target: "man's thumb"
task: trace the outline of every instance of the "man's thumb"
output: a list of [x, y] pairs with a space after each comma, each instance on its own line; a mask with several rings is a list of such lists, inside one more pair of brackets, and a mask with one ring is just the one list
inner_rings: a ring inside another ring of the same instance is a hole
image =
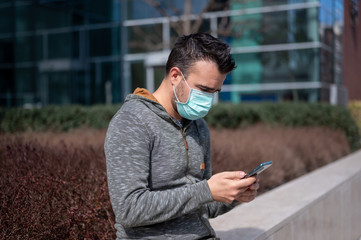
[[240, 179], [244, 177], [246, 175], [245, 172], [241, 171], [234, 171], [230, 172], [227, 172], [227, 176], [226, 177], [230, 179]]

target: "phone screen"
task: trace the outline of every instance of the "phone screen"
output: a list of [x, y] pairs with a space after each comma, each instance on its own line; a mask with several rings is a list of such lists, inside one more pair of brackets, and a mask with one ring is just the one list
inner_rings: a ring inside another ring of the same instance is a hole
[[268, 161], [268, 162], [261, 163], [261, 164], [247, 174], [246, 175], [244, 178], [250, 177], [255, 175], [258, 174], [259, 174], [272, 165], [272, 161]]

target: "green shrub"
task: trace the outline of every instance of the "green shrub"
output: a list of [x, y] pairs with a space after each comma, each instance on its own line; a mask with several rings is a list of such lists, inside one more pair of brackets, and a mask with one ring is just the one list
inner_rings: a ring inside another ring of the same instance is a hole
[[[346, 135], [352, 149], [354, 150], [360, 147], [360, 136], [357, 126], [348, 109], [323, 103], [317, 103], [313, 104], [305, 103], [293, 103], [270, 103], [248, 104], [238, 104], [220, 103], [213, 107], [205, 119], [211, 127], [234, 128], [243, 127], [258, 123], [262, 123], [275, 126], [286, 126], [290, 127], [305, 126], [326, 126], [332, 129], [341, 129]], [[0, 132], [15, 132], [31, 130], [38, 131], [67, 131], [73, 129], [85, 127], [96, 128], [106, 128], [112, 117], [120, 107], [120, 105], [97, 105], [88, 107], [77, 105], [71, 105], [67, 106], [49, 106], [38, 109], [24, 109], [20, 108], [8, 109], [0, 109]]]
[[359, 133], [361, 134], [361, 101], [350, 101], [348, 104], [348, 108], [357, 125], [359, 129]]
[[338, 106], [334, 106], [323, 103], [316, 103], [312, 104], [306, 103], [271, 103], [249, 104], [238, 104], [220, 103], [213, 107], [205, 119], [211, 127], [234, 128], [242, 127], [258, 123], [262, 123], [274, 126], [298, 127], [303, 126], [325, 126], [334, 129], [341, 129], [345, 134], [352, 150], [360, 148], [360, 137], [357, 126], [348, 109]]
[[79, 105], [71, 105], [67, 106], [48, 106], [38, 109], [37, 108], [31, 109], [16, 108], [10, 109], [0, 109], [0, 132], [17, 132], [30, 130], [37, 131], [45, 131], [49, 130], [54, 131], [67, 131], [73, 129], [84, 127], [97, 128], [106, 128], [108, 125], [110, 120], [115, 113], [119, 109], [120, 105], [113, 105], [109, 106], [105, 105], [96, 105], [91, 107], [87, 107]]

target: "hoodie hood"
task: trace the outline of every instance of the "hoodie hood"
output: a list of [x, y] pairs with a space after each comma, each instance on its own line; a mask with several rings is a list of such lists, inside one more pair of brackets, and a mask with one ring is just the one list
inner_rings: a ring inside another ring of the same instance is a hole
[[136, 88], [134, 92], [132, 93], [135, 95], [141, 96], [155, 102], [159, 103], [157, 99], [155, 98], [153, 94], [148, 91], [147, 89], [143, 88]]
[[165, 109], [158, 101], [154, 96], [154, 95], [144, 88], [136, 88], [135, 91], [127, 96], [124, 103], [126, 103], [132, 101], [136, 101], [140, 102], [146, 106], [146, 107], [166, 121], [173, 122], [172, 118]]

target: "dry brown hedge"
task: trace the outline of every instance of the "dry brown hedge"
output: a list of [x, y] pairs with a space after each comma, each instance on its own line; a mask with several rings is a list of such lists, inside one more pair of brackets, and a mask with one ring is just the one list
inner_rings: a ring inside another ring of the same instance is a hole
[[76, 146], [62, 142], [55, 144], [46, 144], [33, 140], [24, 141], [19, 138], [15, 139], [2, 139], [0, 149], [0, 233], [0, 239], [115, 239], [114, 217], [111, 209], [106, 181], [105, 163], [102, 146], [95, 147], [90, 145], [82, 146]]
[[289, 128], [273, 127], [262, 125], [256, 125], [243, 129], [211, 129], [213, 157], [212, 163], [214, 173], [226, 170], [238, 170], [249, 171], [262, 162], [269, 161], [273, 161], [273, 165], [267, 170], [260, 175], [261, 185], [260, 193], [265, 191], [302, 175], [350, 153], [350, 149], [345, 135], [340, 131], [330, 129], [322, 127], [309, 127]]
[[[94, 130], [85, 129], [64, 133], [22, 133], [15, 135], [0, 135], [0, 239], [115, 239], [114, 216], [111, 209], [106, 181], [105, 159], [103, 149], [105, 130]], [[274, 161], [274, 165], [262, 174], [261, 179], [262, 192], [281, 184], [349, 153], [350, 149], [346, 138], [342, 132], [318, 127], [288, 128], [271, 127], [257, 125], [239, 130], [219, 130], [211, 129], [214, 173], [225, 170], [249, 170], [259, 163], [265, 161]]]

